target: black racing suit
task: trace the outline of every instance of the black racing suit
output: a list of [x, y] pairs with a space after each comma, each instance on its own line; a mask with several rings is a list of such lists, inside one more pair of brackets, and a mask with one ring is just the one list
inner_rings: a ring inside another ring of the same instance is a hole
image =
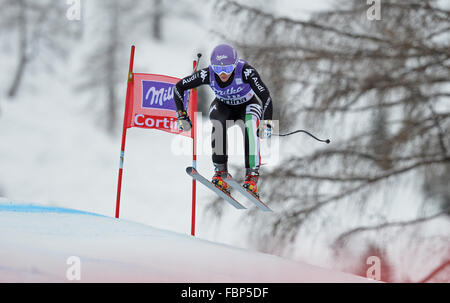
[[[229, 105], [215, 98], [211, 104], [209, 112], [209, 117], [213, 124], [211, 140], [212, 140], [212, 160], [214, 164], [222, 164], [226, 166], [228, 160], [227, 147], [227, 128], [236, 124], [240, 125], [244, 135], [245, 157], [245, 165], [247, 169], [258, 169], [261, 163], [259, 149], [259, 138], [257, 135], [257, 129], [261, 119], [266, 120], [272, 120], [273, 106], [269, 91], [261, 79], [256, 69], [246, 63], [242, 71], [242, 78], [244, 82], [249, 84], [261, 102], [254, 96], [247, 102], [237, 105]], [[183, 97], [186, 90], [210, 83], [209, 67], [207, 67], [195, 73], [180, 80], [176, 85], [174, 89], [174, 100], [176, 104], [177, 110], [184, 110], [183, 105]], [[222, 89], [232, 84], [235, 74], [234, 70], [229, 79], [224, 83], [214, 72], [215, 80]]]

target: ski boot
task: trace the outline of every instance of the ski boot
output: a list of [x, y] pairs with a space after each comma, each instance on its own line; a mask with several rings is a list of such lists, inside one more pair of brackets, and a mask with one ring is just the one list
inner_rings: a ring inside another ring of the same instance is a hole
[[259, 175], [258, 168], [254, 169], [255, 168], [251, 169], [247, 169], [246, 171], [246, 175], [243, 187], [253, 195], [259, 199], [259, 196], [257, 184], [259, 177]]
[[212, 179], [211, 183], [212, 183], [217, 187], [224, 192], [229, 195], [231, 194], [230, 190], [230, 186], [223, 180], [222, 175], [222, 174], [227, 172], [227, 165], [225, 164], [218, 164], [214, 163], [215, 169], [215, 173]]

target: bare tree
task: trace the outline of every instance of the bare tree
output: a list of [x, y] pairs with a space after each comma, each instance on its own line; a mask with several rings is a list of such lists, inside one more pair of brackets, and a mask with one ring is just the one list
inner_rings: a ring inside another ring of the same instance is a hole
[[[105, 113], [105, 118], [103, 127], [111, 134], [115, 132], [119, 119], [118, 115], [119, 109], [118, 107], [119, 101], [118, 95], [121, 87], [119, 85], [125, 83], [126, 76], [128, 52], [131, 44], [128, 44], [130, 32], [128, 29], [133, 26], [132, 21], [132, 14], [137, 9], [128, 1], [117, 1], [119, 0], [108, 1], [102, 0], [91, 4], [89, 8], [97, 16], [102, 16], [95, 20], [95, 23], [90, 24], [92, 37], [101, 37], [91, 47], [90, 52], [86, 60], [85, 70], [83, 79], [78, 83], [77, 88], [84, 92], [89, 92], [94, 96], [93, 105], [97, 104], [102, 104], [100, 110]], [[89, 39], [89, 35], [84, 36]]]
[[450, 280], [450, 270], [449, 272], [450, 264], [450, 260], [447, 260], [441, 264], [428, 274], [426, 277], [419, 281], [420, 283], [424, 283], [432, 281], [438, 276], [446, 270], [447, 272], [446, 276], [441, 279], [443, 280], [438, 280], [436, 281], [447, 282]]
[[[298, 102], [300, 96], [289, 96], [285, 94], [293, 79], [287, 80], [284, 74], [284, 65], [279, 64], [280, 57], [277, 51], [268, 51], [268, 48], [277, 43], [277, 37], [270, 35], [264, 35], [262, 29], [253, 27], [255, 25], [252, 21], [244, 19], [253, 17], [252, 8], [247, 6], [242, 6], [234, 2], [224, 1], [219, 1], [218, 10], [221, 13], [229, 13], [231, 22], [225, 28], [228, 33], [237, 33], [227, 35], [220, 31], [220, 29], [213, 29], [214, 32], [225, 40], [229, 40], [230, 43], [238, 48], [240, 57], [246, 60], [257, 69], [262, 76], [271, 93], [272, 98], [276, 104], [274, 108], [273, 119], [279, 121], [279, 127], [282, 129], [287, 129], [293, 125], [295, 120], [295, 113], [289, 110], [290, 102]], [[263, 7], [268, 11], [276, 9], [276, 1], [266, 1], [252, 0], [253, 7]], [[236, 18], [243, 18], [243, 23], [236, 23]], [[240, 16], [245, 10], [245, 15]], [[226, 4], [231, 4], [231, 6], [226, 6]], [[243, 7], [243, 11], [238, 8]]]
[[164, 21], [169, 12], [169, 9], [171, 6], [166, 5], [167, 1], [163, 0], [137, 0], [133, 1], [133, 5], [136, 9], [133, 15], [134, 23], [135, 27], [134, 29], [146, 34], [146, 37], [151, 37], [155, 42], [159, 42], [163, 41], [164, 35]]
[[153, 0], [154, 4], [153, 3], [152, 30], [152, 35], [155, 40], [159, 41], [163, 39], [163, 31], [162, 33], [163, 23], [164, 11], [163, 0]]
[[[163, 0], [154, 0], [150, 1], [144, 0], [131, 1], [105, 0], [99, 0], [89, 4], [89, 10], [99, 16], [91, 25], [91, 35], [95, 40], [87, 57], [83, 80], [78, 83], [77, 88], [82, 91], [91, 93], [95, 97], [91, 104], [97, 104], [97, 108], [106, 113], [105, 125], [101, 125], [110, 133], [114, 133], [117, 128], [120, 118], [118, 114], [122, 107], [117, 107], [121, 99], [120, 95], [126, 90], [120, 85], [125, 83], [130, 46], [138, 41], [148, 40], [149, 35], [158, 43], [163, 40], [163, 21], [168, 9]], [[96, 39], [99, 35], [102, 39]]]
[[[450, 32], [449, 11], [439, 6], [437, 1], [408, 1], [394, 0], [382, 2], [382, 21], [370, 21], [367, 17], [368, 5], [363, 1], [339, 1], [340, 6], [326, 12], [314, 14], [309, 20], [298, 20], [286, 17], [278, 17], [262, 8], [236, 2], [223, 0], [218, 2], [218, 10], [233, 17], [229, 41], [236, 41], [234, 33], [243, 28], [252, 35], [240, 40], [240, 47], [260, 58], [262, 69], [271, 69], [273, 63], [265, 58], [276, 57], [277, 80], [284, 84], [279, 87], [284, 95], [290, 117], [296, 123], [329, 132], [332, 136], [332, 143], [328, 148], [306, 149], [299, 145], [301, 153], [286, 157], [276, 169], [262, 175], [262, 195], [278, 212], [271, 217], [261, 216], [256, 212], [248, 212], [255, 228], [251, 234], [260, 249], [280, 252], [298, 240], [298, 235], [307, 223], [315, 222], [324, 228], [330, 218], [322, 215], [338, 205], [359, 204], [360, 217], [376, 193], [395, 188], [397, 183], [408, 178], [418, 180], [427, 176], [440, 176], [450, 163], [449, 141], [450, 123], [449, 85], [450, 79], [450, 48], [448, 36]], [[420, 223], [448, 213], [448, 209], [440, 201], [427, 199], [427, 211], [412, 222]], [[448, 197], [448, 178], [447, 185], [441, 196]], [[217, 202], [211, 208], [218, 210]], [[378, 225], [386, 224], [382, 219]], [[299, 144], [289, 140], [290, 144]]]
[[68, 41], [74, 37], [75, 29], [74, 24], [69, 22], [65, 17], [67, 8], [64, 2], [19, 0], [1, 0], [0, 5], [1, 27], [0, 31], [4, 31], [9, 40], [14, 32], [16, 34], [17, 64], [12, 76], [11, 83], [7, 93], [8, 97], [12, 98], [16, 96], [20, 86], [27, 67], [32, 60], [38, 57], [40, 60], [50, 62], [57, 58], [64, 58], [68, 52]]

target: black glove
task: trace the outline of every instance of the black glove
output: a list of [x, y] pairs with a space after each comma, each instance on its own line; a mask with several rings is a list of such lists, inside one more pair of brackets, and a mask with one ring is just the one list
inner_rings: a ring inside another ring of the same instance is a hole
[[191, 129], [192, 125], [192, 123], [188, 116], [186, 111], [177, 110], [177, 119], [179, 126], [182, 131], [188, 131]]

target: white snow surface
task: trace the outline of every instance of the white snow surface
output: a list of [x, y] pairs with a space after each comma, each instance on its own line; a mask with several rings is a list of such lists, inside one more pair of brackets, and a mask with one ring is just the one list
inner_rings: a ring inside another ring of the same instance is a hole
[[[371, 282], [371, 280], [345, 273], [336, 272], [262, 253], [237, 248], [200, 239], [187, 235], [159, 229], [150, 226], [121, 219], [66, 208], [43, 206], [36, 204], [19, 204], [2, 199], [0, 205], [0, 282], [170, 282], [190, 283], [195, 282], [266, 282], [270, 283], [287, 282]], [[79, 259], [79, 280], [69, 280], [73, 264], [69, 261], [72, 256]]]

